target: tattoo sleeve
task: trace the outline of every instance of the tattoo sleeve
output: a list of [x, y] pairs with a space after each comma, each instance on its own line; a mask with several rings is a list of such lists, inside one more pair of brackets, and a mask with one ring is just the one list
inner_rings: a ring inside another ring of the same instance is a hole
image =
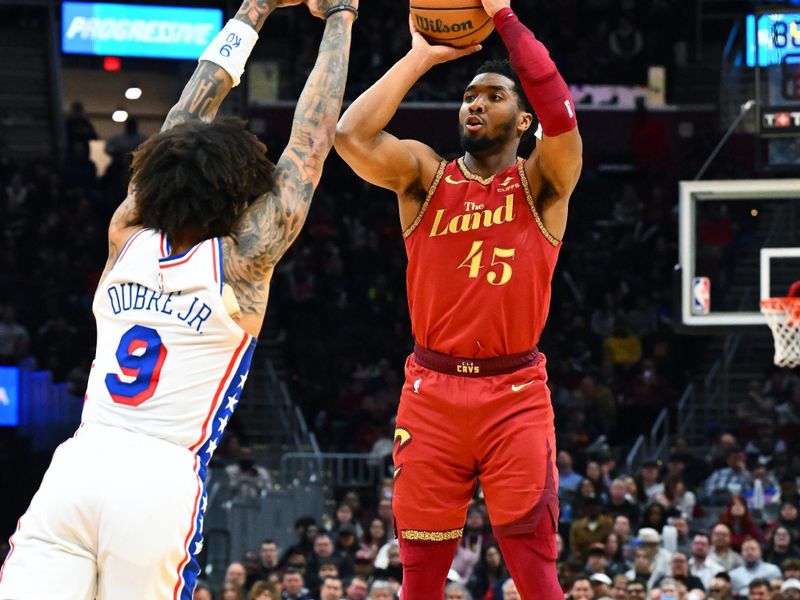
[[243, 313], [256, 314], [265, 310], [270, 275], [275, 265], [297, 237], [306, 219], [314, 191], [320, 179], [324, 161], [333, 145], [336, 124], [341, 108], [346, 80], [352, 21], [350, 13], [339, 13], [328, 19], [316, 62], [297, 104], [289, 143], [279, 160], [275, 172], [275, 185], [273, 190], [262, 196], [245, 211], [235, 226], [231, 238], [236, 247], [224, 251], [226, 277], [235, 285], [239, 302]]
[[[184, 89], [178, 102], [169, 112], [162, 127], [162, 131], [169, 129], [180, 123], [192, 119], [213, 120], [221, 104], [232, 88], [232, 79], [226, 71], [214, 63], [201, 61]], [[276, 8], [278, 0], [245, 0], [234, 18], [249, 25], [258, 32], [271, 12]]]

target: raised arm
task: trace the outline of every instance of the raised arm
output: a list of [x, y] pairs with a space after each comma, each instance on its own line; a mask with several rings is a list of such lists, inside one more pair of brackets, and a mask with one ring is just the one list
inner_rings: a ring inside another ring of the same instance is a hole
[[[233, 77], [223, 68], [213, 62], [201, 59], [191, 78], [184, 88], [180, 98], [169, 112], [162, 127], [162, 131], [169, 129], [180, 123], [190, 119], [213, 120], [221, 104], [234, 85]], [[302, 0], [244, 0], [233, 20], [243, 23], [259, 33], [268, 17], [276, 8], [298, 4]]]
[[401, 140], [383, 130], [394, 115], [403, 99], [414, 84], [435, 65], [478, 51], [480, 46], [458, 49], [445, 46], [430, 46], [412, 26], [412, 49], [377, 82], [352, 103], [341, 119], [337, 127], [335, 144], [337, 151], [358, 175], [372, 184], [395, 191], [401, 197], [418, 187], [427, 171], [431, 180], [440, 159], [432, 149], [422, 143], [410, 140]]
[[312, 12], [328, 15], [318, 57], [297, 104], [289, 143], [279, 160], [274, 173], [275, 183], [273, 190], [257, 199], [241, 216], [224, 251], [225, 259], [224, 269], [227, 280], [234, 286], [244, 318], [261, 318], [266, 308], [269, 282], [273, 268], [299, 234], [308, 213], [313, 193], [320, 179], [324, 161], [332, 147], [337, 119], [340, 113], [347, 73], [352, 24], [356, 16], [357, 0], [318, 0]]
[[582, 163], [582, 142], [578, 130], [574, 103], [568, 88], [547, 50], [535, 37], [532, 31], [519, 21], [511, 9], [509, 0], [481, 0], [486, 11], [493, 18], [496, 28], [509, 52], [509, 59], [519, 77], [525, 94], [537, 114], [543, 133], [535, 151], [526, 162], [526, 172], [538, 191], [538, 200], [543, 219], [548, 230], [558, 238], [562, 238], [566, 225], [568, 202], [580, 175]]
[[[222, 102], [234, 86], [234, 79], [223, 67], [210, 61], [201, 59], [177, 102], [169, 112], [162, 127], [162, 131], [170, 129], [176, 125], [191, 119], [213, 120]], [[113, 264], [119, 251], [136, 227], [130, 224], [135, 221], [136, 209], [135, 195], [129, 190], [127, 197], [116, 209], [109, 225], [109, 255], [104, 273], [108, 271]], [[244, 0], [233, 20], [251, 28], [257, 35], [269, 15], [277, 8], [299, 4], [303, 0]], [[244, 53], [242, 65], [246, 60], [249, 49], [245, 52], [240, 40], [235, 50]], [[209, 47], [219, 46], [216, 37]]]

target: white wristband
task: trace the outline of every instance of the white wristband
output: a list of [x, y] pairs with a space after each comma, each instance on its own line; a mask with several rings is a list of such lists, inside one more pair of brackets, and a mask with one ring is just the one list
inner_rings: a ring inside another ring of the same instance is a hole
[[199, 61], [208, 61], [216, 64], [225, 70], [232, 78], [234, 87], [238, 86], [244, 72], [246, 62], [258, 39], [258, 34], [253, 28], [241, 21], [234, 19], [230, 19], [200, 56]]

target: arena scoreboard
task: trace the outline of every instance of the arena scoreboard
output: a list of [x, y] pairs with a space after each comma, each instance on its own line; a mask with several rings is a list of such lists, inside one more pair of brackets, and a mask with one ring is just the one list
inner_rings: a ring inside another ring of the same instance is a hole
[[783, 13], [768, 13], [746, 16], [747, 54], [746, 59], [748, 67], [766, 67], [785, 64], [794, 65], [800, 64], [800, 12], [787, 12]]

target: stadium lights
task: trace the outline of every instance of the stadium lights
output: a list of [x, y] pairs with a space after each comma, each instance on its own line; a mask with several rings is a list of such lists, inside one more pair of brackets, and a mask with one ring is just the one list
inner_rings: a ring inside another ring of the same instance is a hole
[[128, 115], [127, 111], [119, 109], [113, 112], [112, 118], [113, 122], [122, 123], [128, 120]]
[[138, 100], [142, 96], [142, 92], [141, 88], [134, 86], [128, 88], [125, 92], [125, 98], [129, 100]]

